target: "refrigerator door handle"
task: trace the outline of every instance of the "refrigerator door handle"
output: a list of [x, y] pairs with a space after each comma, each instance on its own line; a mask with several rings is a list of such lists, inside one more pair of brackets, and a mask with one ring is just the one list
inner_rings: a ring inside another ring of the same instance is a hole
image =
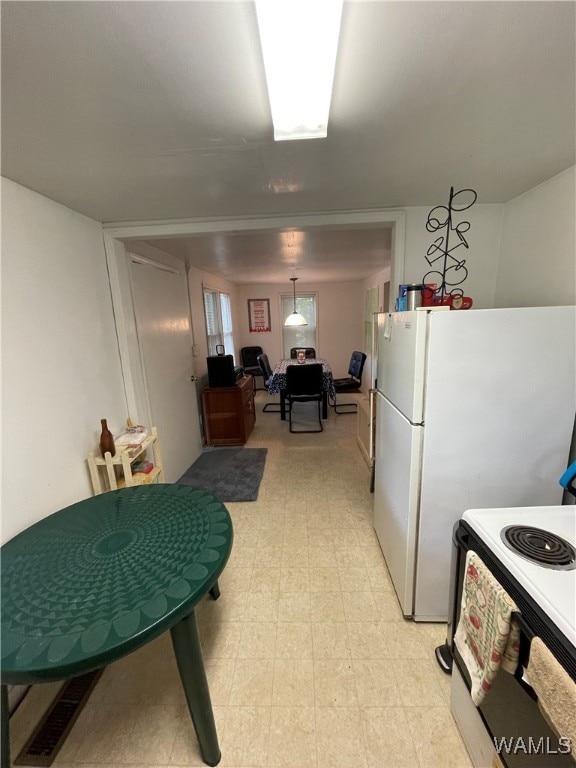
[[392, 335], [392, 327], [393, 325], [391, 315], [387, 314], [385, 318], [383, 332], [383, 339], [390, 340]]
[[373, 462], [375, 458], [375, 444], [374, 435], [375, 427], [374, 423], [375, 413], [375, 397], [378, 390], [371, 388], [368, 393], [369, 395], [369, 422], [371, 435], [369, 443], [369, 459]]

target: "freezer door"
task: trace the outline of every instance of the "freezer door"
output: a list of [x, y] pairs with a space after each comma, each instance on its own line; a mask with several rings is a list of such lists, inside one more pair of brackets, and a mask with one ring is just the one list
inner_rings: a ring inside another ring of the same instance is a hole
[[423, 422], [424, 394], [424, 380], [426, 356], [426, 326], [428, 313], [424, 311], [415, 311], [378, 315], [378, 343], [377, 388], [413, 425]]
[[376, 445], [374, 491], [374, 527], [404, 615], [412, 617], [415, 570], [416, 539], [419, 509], [420, 465], [423, 428], [411, 424], [386, 398], [378, 393], [376, 405]]

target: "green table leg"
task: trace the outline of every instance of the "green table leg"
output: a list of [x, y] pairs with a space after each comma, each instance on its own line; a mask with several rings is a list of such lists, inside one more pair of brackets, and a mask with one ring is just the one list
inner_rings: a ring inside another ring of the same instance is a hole
[[188, 706], [200, 747], [203, 760], [208, 766], [216, 766], [220, 761], [221, 757], [207, 680], [205, 671], [197, 625], [194, 610], [190, 615], [183, 619], [171, 629], [172, 642], [178, 667]]
[[10, 755], [9, 732], [9, 715], [8, 694], [6, 685], [1, 685], [1, 730], [0, 734], [1, 748], [1, 768], [10, 768]]

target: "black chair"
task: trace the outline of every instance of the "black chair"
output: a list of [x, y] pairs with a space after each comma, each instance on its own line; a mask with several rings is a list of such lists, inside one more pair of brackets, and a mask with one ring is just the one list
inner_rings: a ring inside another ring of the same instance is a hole
[[356, 393], [360, 391], [363, 371], [366, 358], [366, 354], [358, 351], [354, 351], [351, 357], [348, 372], [348, 377], [334, 379], [334, 385], [335, 395], [330, 398], [330, 404], [334, 409], [335, 413], [340, 414], [352, 414], [357, 412], [357, 403], [342, 403], [338, 405], [336, 396], [340, 393]]
[[[296, 364], [288, 365], [286, 369], [287, 384], [286, 391], [286, 398], [289, 410], [289, 430], [296, 433], [323, 432], [321, 413], [321, 405], [323, 393], [322, 363], [313, 363], [300, 366]], [[316, 402], [318, 419], [319, 429], [298, 430], [292, 429], [292, 415], [294, 404], [300, 402]]]
[[296, 359], [299, 352], [303, 351], [305, 355], [305, 358], [310, 359], [316, 359], [316, 351], [314, 348], [306, 347], [300, 347], [296, 348], [291, 348], [290, 353], [290, 359]]
[[240, 352], [241, 364], [246, 374], [251, 374], [254, 378], [254, 390], [263, 389], [257, 386], [256, 377], [262, 376], [262, 372], [257, 357], [263, 353], [262, 347], [258, 346], [250, 346], [248, 347], [241, 347]]
[[[273, 372], [271, 368], [267, 354], [263, 353], [257, 357], [261, 374], [263, 377], [264, 387], [266, 391], [268, 391], [269, 385]], [[276, 403], [268, 403], [263, 408], [263, 412], [272, 412], [277, 413], [281, 412], [281, 405]]]

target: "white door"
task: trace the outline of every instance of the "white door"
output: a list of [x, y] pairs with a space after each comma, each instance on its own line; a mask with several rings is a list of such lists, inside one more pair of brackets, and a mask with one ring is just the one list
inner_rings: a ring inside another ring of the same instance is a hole
[[382, 396], [378, 393], [376, 407], [376, 446], [374, 488], [374, 527], [404, 615], [409, 617], [413, 612], [413, 599], [420, 482], [420, 464], [423, 428], [412, 426], [405, 417]]
[[417, 424], [423, 422], [426, 329], [427, 313], [414, 311], [378, 315], [378, 350], [377, 383], [378, 388], [407, 418], [410, 422]]
[[131, 261], [131, 275], [137, 332], [149, 408], [150, 423], [157, 427], [161, 442], [166, 482], [176, 482], [201, 453], [201, 440], [195, 384], [190, 380], [193, 373], [192, 342], [187, 277], [183, 266], [181, 272]]

